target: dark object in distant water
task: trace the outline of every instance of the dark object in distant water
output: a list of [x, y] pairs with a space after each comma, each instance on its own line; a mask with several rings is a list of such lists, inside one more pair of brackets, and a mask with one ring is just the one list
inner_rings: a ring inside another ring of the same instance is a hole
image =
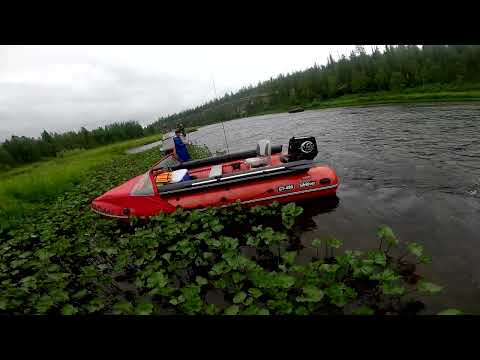
[[288, 109], [288, 113], [293, 113], [302, 112], [305, 110], [301, 107], [295, 107], [297, 108], [293, 108], [289, 110]]

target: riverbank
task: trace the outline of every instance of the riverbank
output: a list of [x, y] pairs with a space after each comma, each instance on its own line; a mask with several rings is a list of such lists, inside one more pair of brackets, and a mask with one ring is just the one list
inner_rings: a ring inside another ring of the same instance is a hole
[[346, 95], [334, 99], [324, 100], [315, 100], [311, 102], [302, 102], [295, 104], [289, 104], [248, 115], [247, 117], [267, 115], [272, 114], [285, 113], [293, 107], [301, 107], [307, 110], [313, 110], [330, 108], [353, 107], [363, 107], [387, 105], [404, 104], [426, 105], [448, 103], [446, 104], [461, 103], [471, 103], [480, 102], [480, 85], [472, 85], [468, 87], [432, 87], [406, 89], [402, 91], [387, 91], [370, 93]]
[[73, 186], [81, 184], [87, 173], [92, 169], [124, 154], [125, 150], [134, 147], [157, 141], [163, 138], [162, 133], [141, 138], [127, 141], [88, 150], [77, 150], [66, 153], [62, 156], [24, 166], [0, 173], [0, 221], [13, 217], [21, 216], [35, 209], [37, 205], [50, 201]]
[[306, 109], [316, 109], [336, 107], [387, 105], [390, 104], [405, 104], [451, 103], [476, 102], [480, 102], [480, 90], [472, 91], [449, 91], [420, 93], [416, 92], [394, 93], [386, 92], [358, 95], [349, 95], [338, 98], [321, 102], [314, 102], [302, 105]]

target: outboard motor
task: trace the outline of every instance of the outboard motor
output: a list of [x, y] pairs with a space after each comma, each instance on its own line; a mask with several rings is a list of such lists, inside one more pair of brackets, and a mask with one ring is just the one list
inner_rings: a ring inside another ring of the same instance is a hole
[[289, 139], [288, 154], [286, 158], [281, 160], [289, 162], [293, 161], [306, 160], [313, 160], [318, 153], [317, 143], [315, 137], [309, 136], [302, 137], [293, 137]]

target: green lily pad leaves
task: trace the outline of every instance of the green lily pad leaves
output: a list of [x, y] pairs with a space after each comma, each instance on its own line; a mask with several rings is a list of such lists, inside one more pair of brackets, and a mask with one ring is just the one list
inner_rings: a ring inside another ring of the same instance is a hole
[[135, 308], [135, 313], [138, 315], [151, 315], [153, 311], [153, 304], [149, 302], [140, 302]]
[[419, 244], [415, 243], [412, 243], [408, 244], [407, 248], [409, 252], [418, 257], [421, 257], [423, 253], [423, 246]]
[[233, 299], [233, 302], [236, 304], [243, 303], [247, 296], [247, 294], [245, 292], [241, 291], [237, 293]]
[[62, 308], [62, 312], [61, 310], [62, 315], [76, 315], [74, 314], [78, 313], [78, 309], [72, 305], [71, 304], [67, 304]]
[[443, 287], [427, 281], [423, 280], [419, 281], [417, 288], [420, 291], [432, 294], [438, 293], [442, 291], [443, 289]]
[[281, 214], [283, 224], [287, 229], [291, 229], [293, 226], [295, 222], [295, 218], [302, 214], [303, 210], [302, 208], [297, 206], [293, 203], [290, 203], [282, 207]]
[[377, 233], [378, 238], [382, 241], [386, 242], [388, 246], [395, 246], [399, 244], [399, 240], [396, 237], [393, 231], [390, 227], [386, 226], [382, 226], [378, 228]]
[[303, 291], [303, 295], [296, 298], [297, 302], [317, 302], [321, 301], [324, 296], [324, 295], [323, 291], [313, 286], [307, 286], [302, 289]]
[[236, 315], [238, 314], [240, 309], [238, 305], [233, 305], [224, 310], [225, 315]]

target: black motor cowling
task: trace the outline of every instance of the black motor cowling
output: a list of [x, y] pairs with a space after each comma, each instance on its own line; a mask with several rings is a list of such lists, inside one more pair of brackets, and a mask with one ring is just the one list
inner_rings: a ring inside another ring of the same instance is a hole
[[316, 142], [315, 137], [309, 136], [305, 136], [303, 137], [294, 137], [290, 138], [289, 142], [288, 153], [288, 161], [309, 160], [313, 160], [318, 153], [317, 143]]

